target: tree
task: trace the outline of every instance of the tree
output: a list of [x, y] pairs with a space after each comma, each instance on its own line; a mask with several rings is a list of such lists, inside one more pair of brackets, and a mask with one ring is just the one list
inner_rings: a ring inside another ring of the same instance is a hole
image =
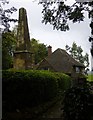
[[[15, 12], [18, 10], [14, 7], [9, 8], [11, 9], [4, 9], [4, 5], [7, 4], [8, 4], [10, 3], [6, 0], [0, 0], [0, 21], [1, 25], [0, 27], [0, 31], [2, 34], [2, 69], [8, 69], [12, 67], [13, 61], [13, 51], [15, 47], [15, 38], [13, 32], [12, 32], [9, 30], [10, 26], [10, 22], [15, 22], [18, 20], [16, 19], [11, 18], [11, 13], [12, 15], [14, 11]], [[2, 28], [3, 26], [3, 30]]]
[[72, 57], [76, 59], [77, 59], [77, 46], [75, 42], [73, 42], [72, 46], [69, 52], [70, 52]]
[[[42, 4], [43, 8], [42, 12], [43, 16], [43, 18], [42, 22], [46, 24], [49, 23], [53, 26], [53, 29], [62, 30], [60, 31], [65, 31], [69, 30], [70, 26], [69, 28], [69, 22], [67, 21], [72, 21], [74, 23], [84, 21], [85, 16], [84, 12], [85, 13], [86, 10], [88, 13], [89, 19], [92, 18], [93, 18], [93, 9], [91, 9], [93, 5], [93, 1], [91, 2], [84, 2], [80, 3], [75, 1], [72, 5], [68, 5], [67, 2], [67, 0], [53, 0], [55, 1], [50, 0], [46, 1], [48, 0], [45, 1], [41, 0], [43, 1], [39, 2], [39, 4]], [[90, 36], [89, 41], [92, 43], [91, 48], [91, 54], [93, 57], [93, 37], [91, 37]], [[93, 20], [90, 25], [91, 29], [91, 32], [93, 36]]]
[[13, 51], [15, 50], [16, 40], [13, 33], [11, 32], [4, 32], [6, 33], [2, 33], [2, 69], [8, 69], [12, 67], [13, 65]]
[[85, 65], [86, 69], [89, 65], [89, 55], [86, 53], [87, 54], [83, 55], [83, 50], [81, 47], [82, 46], [76, 46], [78, 45], [74, 42], [73, 41], [72, 47], [69, 47], [67, 44], [65, 47], [67, 52], [68, 51], [69, 51], [70, 55], [79, 62]]
[[[6, 32], [4, 31], [9, 31], [10, 26], [10, 22], [16, 22], [17, 20], [18, 19], [14, 19], [10, 17], [11, 13], [12, 15], [14, 11], [15, 12], [18, 10], [14, 7], [9, 8], [11, 9], [5, 9], [2, 7], [6, 4], [8, 4], [10, 3], [6, 0], [0, 0], [0, 18], [1, 24], [4, 28], [4, 30], [2, 31]], [[3, 29], [1, 28], [0, 28], [1, 31]]]
[[33, 38], [31, 40], [31, 50], [34, 54], [34, 60], [36, 65], [38, 63], [48, 55], [47, 46], [42, 43], [39, 43], [39, 41]]
[[82, 3], [76, 2], [75, 2], [71, 5], [67, 5], [67, 1], [66, 3], [67, 0], [56, 0], [53, 2], [52, 0], [50, 1], [45, 0], [47, 1], [45, 2], [42, 0], [43, 1], [38, 3], [42, 4], [43, 8], [42, 12], [43, 16], [43, 18], [42, 22], [46, 24], [49, 23], [53, 25], [54, 29], [60, 30], [63, 31], [69, 30], [69, 25], [68, 21], [70, 20], [74, 23], [76, 22], [80, 22], [84, 20], [85, 16], [84, 15], [84, 11], [88, 11], [89, 17], [90, 18], [92, 14], [91, 5], [92, 7], [92, 1], [91, 3], [87, 2]]

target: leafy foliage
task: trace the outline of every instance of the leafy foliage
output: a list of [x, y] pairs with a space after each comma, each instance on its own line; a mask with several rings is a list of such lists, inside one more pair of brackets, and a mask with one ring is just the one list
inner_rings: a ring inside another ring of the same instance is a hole
[[61, 73], [54, 73], [56, 74], [58, 78], [57, 77], [59, 89], [62, 91], [64, 91], [71, 87], [71, 79], [68, 75]]
[[[84, 12], [85, 13], [87, 10], [89, 18], [92, 18], [93, 16], [93, 9], [90, 8], [93, 6], [93, 1], [91, 2], [84, 2], [78, 3], [80, 2], [75, 2], [71, 5], [72, 4], [68, 5], [67, 2], [67, 0], [58, 1], [54, 0], [55, 1], [48, 1], [44, 2], [46, 1], [39, 2], [39, 4], [42, 4], [43, 8], [42, 12], [43, 16], [43, 18], [42, 22], [46, 24], [49, 23], [53, 26], [53, 29], [61, 30], [62, 31], [66, 31], [70, 29], [69, 22], [70, 21], [72, 21], [74, 23], [84, 21], [85, 16]], [[91, 40], [89, 38], [89, 41], [91, 41], [92, 45], [91, 48], [91, 54], [93, 57], [93, 38], [89, 37], [91, 38]], [[90, 26], [92, 31], [91, 32], [93, 36], [93, 22], [91, 22]]]
[[38, 63], [48, 55], [47, 46], [42, 43], [39, 43], [39, 41], [33, 38], [31, 40], [31, 51], [33, 51], [34, 55], [34, 59], [36, 65]]
[[45, 2], [46, 3], [42, 3], [43, 7], [42, 14], [43, 12], [43, 18], [42, 22], [46, 24], [49, 22], [51, 25], [52, 23], [54, 30], [56, 27], [57, 30], [61, 29], [59, 30], [64, 31], [69, 30], [69, 27], [67, 23], [67, 13], [70, 9], [71, 8], [63, 3], [65, 2], [61, 2], [57, 4], [57, 7], [54, 6], [55, 7], [50, 7], [54, 5], [53, 4], [53, 2], [49, 3]]
[[89, 87], [75, 87], [71, 88], [66, 91], [63, 103], [63, 110], [64, 120], [92, 120], [91, 118], [93, 115], [92, 116], [93, 106], [93, 94], [90, 93]]
[[15, 48], [16, 42], [16, 40], [13, 33], [11, 32], [6, 32], [2, 34], [2, 69], [8, 69], [12, 67], [13, 63], [13, 52]]
[[83, 50], [81, 47], [82, 46], [76, 46], [78, 45], [74, 42], [73, 41], [72, 47], [69, 47], [67, 44], [65, 47], [68, 52], [69, 50], [70, 55], [75, 59], [81, 63], [85, 65], [85, 67], [88, 67], [89, 65], [89, 55], [86, 53], [87, 54], [83, 55]]
[[43, 8], [42, 12], [43, 16], [43, 18], [42, 22], [46, 24], [49, 23], [53, 25], [54, 29], [60, 30], [63, 31], [69, 30], [69, 27], [68, 20], [72, 21], [73, 23], [78, 22], [79, 22], [83, 21], [85, 17], [84, 15], [84, 11], [88, 11], [89, 15], [89, 18], [92, 14], [92, 9], [91, 11], [90, 6], [93, 5], [87, 2], [83, 3], [80, 3], [76, 2], [72, 5], [68, 5], [65, 0], [61, 0], [63, 1], [57, 1], [59, 2], [53, 1], [55, 2], [51, 1], [43, 2], [43, 1], [39, 3], [42, 4]]
[[[18, 10], [14, 7], [9, 8], [11, 9], [4, 9], [4, 7], [3, 7], [5, 4], [9, 4], [10, 3], [6, 0], [0, 0], [0, 13], [1, 25], [4, 26], [4, 32], [7, 31], [9, 31], [10, 26], [10, 22], [15, 22], [18, 20], [16, 19], [10, 18], [10, 15], [14, 13], [12, 12], [16, 12]], [[2, 28], [1, 27], [1, 29], [2, 29]]]
[[[68, 77], [64, 75], [60, 74], [61, 75], [57, 75], [54, 73], [46, 71], [30, 71], [32, 70], [26, 71], [15, 71], [7, 70], [9, 71], [4, 71], [2, 72], [2, 76], [3, 94], [3, 112], [8, 111], [15, 111], [17, 109], [22, 110], [20, 109], [29, 108], [38, 105], [42, 103], [50, 100], [57, 96], [59, 89], [59, 85], [58, 81], [60, 81], [60, 85], [60, 89], [64, 91], [66, 88], [67, 90], [67, 86], [66, 85], [63, 89], [64, 83], [65, 82], [61, 82], [61, 81], [65, 81], [67, 79], [69, 85], [70, 87], [69, 81], [70, 81], [69, 77]], [[60, 76], [62, 75], [62, 77]], [[63, 85], [61, 85], [62, 83]]]

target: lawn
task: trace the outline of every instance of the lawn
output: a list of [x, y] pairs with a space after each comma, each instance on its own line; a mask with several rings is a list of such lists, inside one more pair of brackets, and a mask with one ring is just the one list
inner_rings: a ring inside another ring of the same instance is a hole
[[88, 81], [93, 81], [93, 74], [89, 74], [88, 77]]

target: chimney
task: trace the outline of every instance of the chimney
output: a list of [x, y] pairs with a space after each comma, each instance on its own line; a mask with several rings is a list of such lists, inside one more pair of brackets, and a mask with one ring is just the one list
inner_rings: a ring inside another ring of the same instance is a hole
[[52, 53], [52, 48], [49, 44], [48, 49], [48, 55], [49, 57]]

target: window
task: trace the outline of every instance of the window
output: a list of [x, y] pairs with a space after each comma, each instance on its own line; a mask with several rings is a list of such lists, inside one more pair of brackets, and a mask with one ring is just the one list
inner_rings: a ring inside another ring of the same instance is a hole
[[49, 68], [48, 67], [44, 67], [43, 70], [49, 70]]
[[78, 67], [76, 67], [76, 73], [79, 73], [80, 72], [80, 68]]

